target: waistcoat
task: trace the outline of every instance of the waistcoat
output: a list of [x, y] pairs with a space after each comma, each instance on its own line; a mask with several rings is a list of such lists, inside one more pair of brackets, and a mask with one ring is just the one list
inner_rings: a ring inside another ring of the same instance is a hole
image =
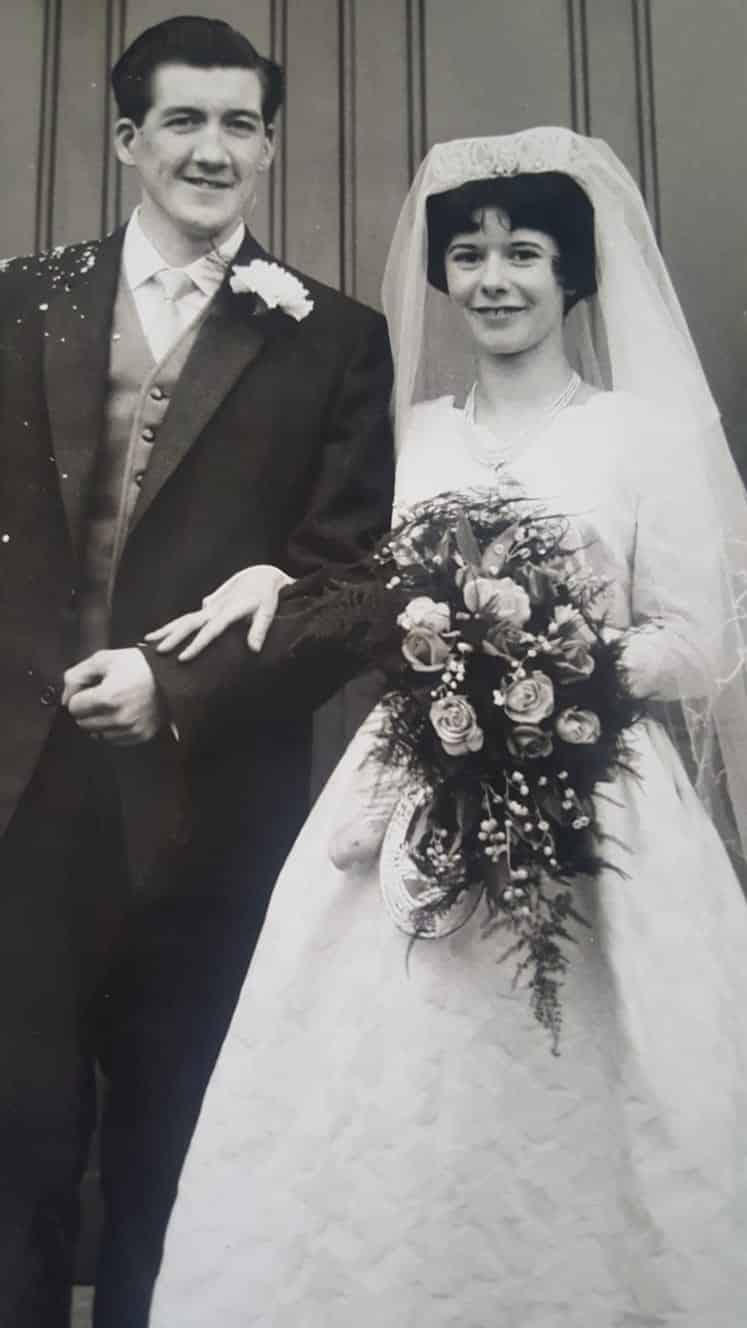
[[168, 410], [170, 398], [207, 311], [187, 327], [165, 358], [156, 364], [143, 331], [135, 303], [125, 278], [121, 274], [114, 308], [104, 430], [94, 466], [83, 543], [80, 597], [80, 659], [109, 644], [112, 593], [118, 565], [150, 458], [158, 443], [158, 432]]

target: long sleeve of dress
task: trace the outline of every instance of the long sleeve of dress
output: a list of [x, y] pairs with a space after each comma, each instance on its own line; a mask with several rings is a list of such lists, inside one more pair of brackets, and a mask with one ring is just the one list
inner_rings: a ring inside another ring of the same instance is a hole
[[656, 448], [656, 468], [647, 459], [644, 445], [638, 455], [638, 498], [632, 564], [631, 599], [631, 628], [626, 634], [624, 660], [634, 694], [662, 701], [708, 697], [718, 676], [721, 638], [726, 614], [724, 593], [719, 574], [718, 523], [709, 508], [709, 494], [693, 462], [685, 437]]

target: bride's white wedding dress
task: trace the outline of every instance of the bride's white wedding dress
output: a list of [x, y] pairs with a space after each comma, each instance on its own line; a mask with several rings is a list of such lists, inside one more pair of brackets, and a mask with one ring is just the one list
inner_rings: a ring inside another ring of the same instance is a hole
[[[327, 786], [285, 866], [200, 1118], [171, 1222], [152, 1317], [153, 1328], [675, 1328], [742, 1328], [747, 1310], [747, 907], [729, 862], [663, 730], [648, 720], [635, 733], [637, 776], [620, 776], [599, 809], [612, 856], [626, 872], [578, 887], [590, 930], [580, 929], [563, 993], [564, 1021], [558, 1058], [530, 1013], [526, 991], [512, 989], [512, 965], [495, 963], [499, 943], [480, 937], [480, 909], [463, 929], [445, 939], [408, 944], [383, 907], [375, 868], [340, 873], [328, 860], [329, 843], [369, 738], [359, 733]], [[651, 416], [633, 399], [611, 392], [564, 411], [510, 467], [527, 492], [574, 516], [596, 569], [611, 577], [610, 619], [622, 628], [651, 616], [647, 572], [652, 556], [670, 593], [653, 623], [634, 633], [627, 659], [636, 688], [667, 697], [667, 680], [692, 664], [689, 628], [677, 587], [692, 606], [698, 549], [682, 530], [668, 549], [668, 467], [652, 470]], [[399, 502], [497, 482], [484, 457], [491, 440], [445, 398], [414, 410], [397, 477]]]

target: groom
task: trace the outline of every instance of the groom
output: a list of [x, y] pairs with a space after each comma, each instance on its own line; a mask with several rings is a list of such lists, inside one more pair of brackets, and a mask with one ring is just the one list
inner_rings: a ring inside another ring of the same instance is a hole
[[319, 575], [354, 563], [387, 521], [391, 500], [390, 361], [381, 317], [310, 279], [251, 264], [267, 258], [241, 220], [273, 155], [273, 121], [282, 97], [282, 72], [225, 22], [183, 17], [149, 28], [122, 56], [113, 73], [118, 158], [139, 175], [143, 201], [125, 228], [104, 240], [0, 264], [0, 700], [3, 738], [0, 773], [0, 1328], [62, 1328], [67, 1322], [79, 1179], [95, 1115], [93, 1067], [98, 1062], [108, 1081], [101, 1150], [106, 1216], [95, 1312], [98, 1328], [144, 1326], [167, 1216], [200, 1101], [256, 939], [274, 879], [305, 813], [312, 709], [339, 681], [335, 664], [290, 663], [281, 649], [296, 589], [264, 655], [248, 652], [245, 627], [228, 632], [189, 664], [142, 644], [148, 632], [190, 609], [240, 567], [271, 564], [311, 588]]

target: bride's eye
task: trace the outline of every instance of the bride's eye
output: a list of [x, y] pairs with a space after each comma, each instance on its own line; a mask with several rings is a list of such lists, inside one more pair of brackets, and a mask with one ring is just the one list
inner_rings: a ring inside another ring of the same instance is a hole
[[478, 250], [471, 248], [461, 248], [451, 250], [448, 256], [451, 261], [463, 267], [475, 266], [480, 260], [481, 256]]
[[540, 256], [539, 252], [532, 248], [524, 246], [517, 246], [511, 250], [511, 259], [522, 264], [528, 263], [539, 258]]

